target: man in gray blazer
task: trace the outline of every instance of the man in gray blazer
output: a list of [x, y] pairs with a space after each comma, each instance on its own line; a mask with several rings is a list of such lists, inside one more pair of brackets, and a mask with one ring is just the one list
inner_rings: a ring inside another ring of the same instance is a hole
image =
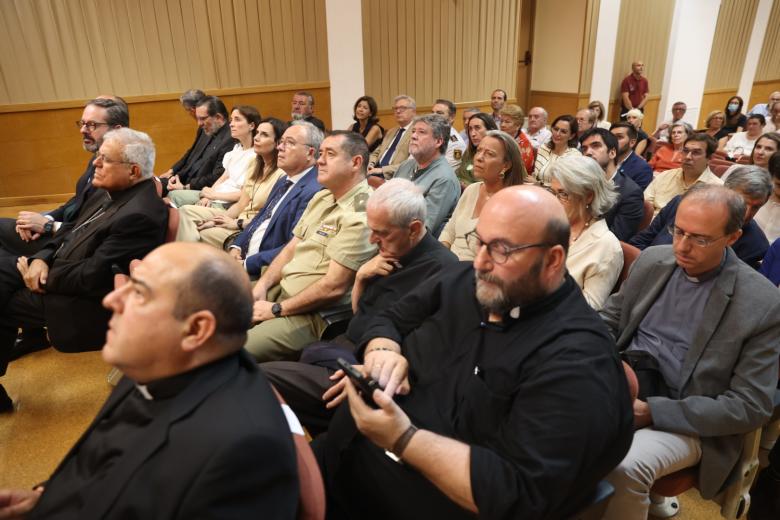
[[647, 517], [650, 489], [656, 479], [686, 467], [699, 465], [699, 490], [705, 499], [716, 495], [732, 472], [742, 449], [742, 435], [763, 425], [772, 413], [780, 349], [780, 292], [737, 257], [729, 246], [739, 238], [746, 207], [740, 195], [721, 186], [703, 185], [691, 188], [682, 199], [672, 229], [673, 245], [647, 248], [634, 264], [620, 291], [609, 299], [600, 314], [616, 337], [619, 350], [654, 358], [667, 389], [663, 395], [645, 396], [640, 385], [640, 397], [634, 403], [636, 433], [628, 455], [608, 478], [617, 489], [604, 518], [621, 520]]

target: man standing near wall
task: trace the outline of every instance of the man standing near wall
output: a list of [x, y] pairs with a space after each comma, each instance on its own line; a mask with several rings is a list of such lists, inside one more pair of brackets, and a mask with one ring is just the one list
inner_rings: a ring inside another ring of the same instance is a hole
[[647, 99], [649, 91], [649, 87], [648, 80], [643, 76], [644, 64], [641, 60], [637, 60], [632, 63], [632, 73], [625, 77], [621, 84], [621, 102], [622, 106], [621, 113], [621, 120], [624, 120], [624, 114], [631, 109], [636, 108], [643, 112]]
[[507, 92], [501, 89], [497, 89], [492, 92], [491, 97], [491, 101], [492, 115], [496, 123], [497, 128], [500, 124], [501, 119], [499, 113], [506, 103], [507, 99]]

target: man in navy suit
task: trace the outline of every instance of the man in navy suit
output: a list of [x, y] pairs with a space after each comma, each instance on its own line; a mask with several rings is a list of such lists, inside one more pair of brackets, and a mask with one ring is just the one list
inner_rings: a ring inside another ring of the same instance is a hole
[[633, 152], [633, 149], [636, 144], [638, 137], [637, 129], [629, 123], [622, 122], [612, 124], [609, 131], [618, 139], [618, 149], [615, 161], [618, 171], [630, 178], [643, 190], [653, 181], [653, 170], [645, 160]]
[[604, 171], [607, 179], [611, 181], [619, 195], [618, 201], [604, 217], [610, 230], [620, 241], [627, 241], [637, 232], [644, 213], [644, 203], [643, 192], [633, 180], [617, 170], [615, 160], [618, 144], [617, 140], [613, 134], [603, 128], [592, 128], [584, 133], [581, 139], [581, 150], [584, 155], [592, 158], [599, 164]]
[[82, 137], [82, 145], [85, 151], [90, 152], [91, 156], [86, 169], [77, 182], [74, 196], [61, 206], [47, 213], [41, 213], [29, 211], [21, 211], [16, 219], [0, 218], [0, 254], [16, 256], [35, 254], [53, 239], [54, 235], [62, 225], [74, 221], [77, 217], [84, 202], [93, 191], [92, 180], [95, 168], [93, 164], [94, 156], [102, 144], [103, 136], [112, 129], [129, 126], [129, 116], [126, 104], [118, 100], [105, 97], [90, 100], [85, 106], [80, 120], [76, 122]]
[[316, 160], [324, 134], [310, 123], [294, 121], [281, 138], [295, 144], [291, 147], [279, 146], [278, 165], [287, 175], [279, 179], [269, 194], [266, 204], [243, 230], [236, 239], [229, 250], [231, 256], [243, 263], [250, 276], [259, 277], [263, 267], [269, 265], [292, 237], [292, 232], [310, 200], [322, 187], [317, 181], [317, 173]]

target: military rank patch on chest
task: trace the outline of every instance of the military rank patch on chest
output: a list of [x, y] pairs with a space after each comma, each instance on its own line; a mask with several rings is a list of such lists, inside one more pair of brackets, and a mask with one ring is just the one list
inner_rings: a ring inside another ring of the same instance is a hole
[[336, 233], [337, 227], [333, 225], [322, 223], [316, 232], [316, 233], [326, 238]]
[[460, 160], [462, 156], [462, 152], [460, 149], [456, 149], [454, 150], [453, 151], [453, 155], [454, 159], [459, 160]]

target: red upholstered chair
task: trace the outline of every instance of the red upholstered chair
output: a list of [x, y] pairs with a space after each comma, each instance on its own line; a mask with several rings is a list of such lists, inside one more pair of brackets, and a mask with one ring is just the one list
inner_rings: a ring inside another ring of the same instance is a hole
[[318, 464], [310, 447], [304, 430], [291, 408], [286, 403], [276, 389], [272, 387], [290, 425], [296, 451], [300, 490], [298, 513], [297, 518], [301, 520], [321, 520], [325, 518], [326, 504], [324, 485]]
[[179, 225], [180, 217], [179, 211], [176, 207], [169, 206], [168, 209], [169, 217], [165, 240], [166, 243], [173, 242], [176, 240]]
[[642, 251], [637, 248], [627, 243], [621, 241], [620, 244], [622, 251], [624, 260], [622, 269], [615, 286], [612, 291], [614, 293], [618, 291], [620, 287], [627, 277], [631, 266]]
[[646, 200], [645, 200], [643, 204], [644, 210], [643, 217], [640, 223], [639, 227], [638, 232], [642, 231], [648, 227], [651, 223], [653, 218], [654, 208], [652, 203]]

